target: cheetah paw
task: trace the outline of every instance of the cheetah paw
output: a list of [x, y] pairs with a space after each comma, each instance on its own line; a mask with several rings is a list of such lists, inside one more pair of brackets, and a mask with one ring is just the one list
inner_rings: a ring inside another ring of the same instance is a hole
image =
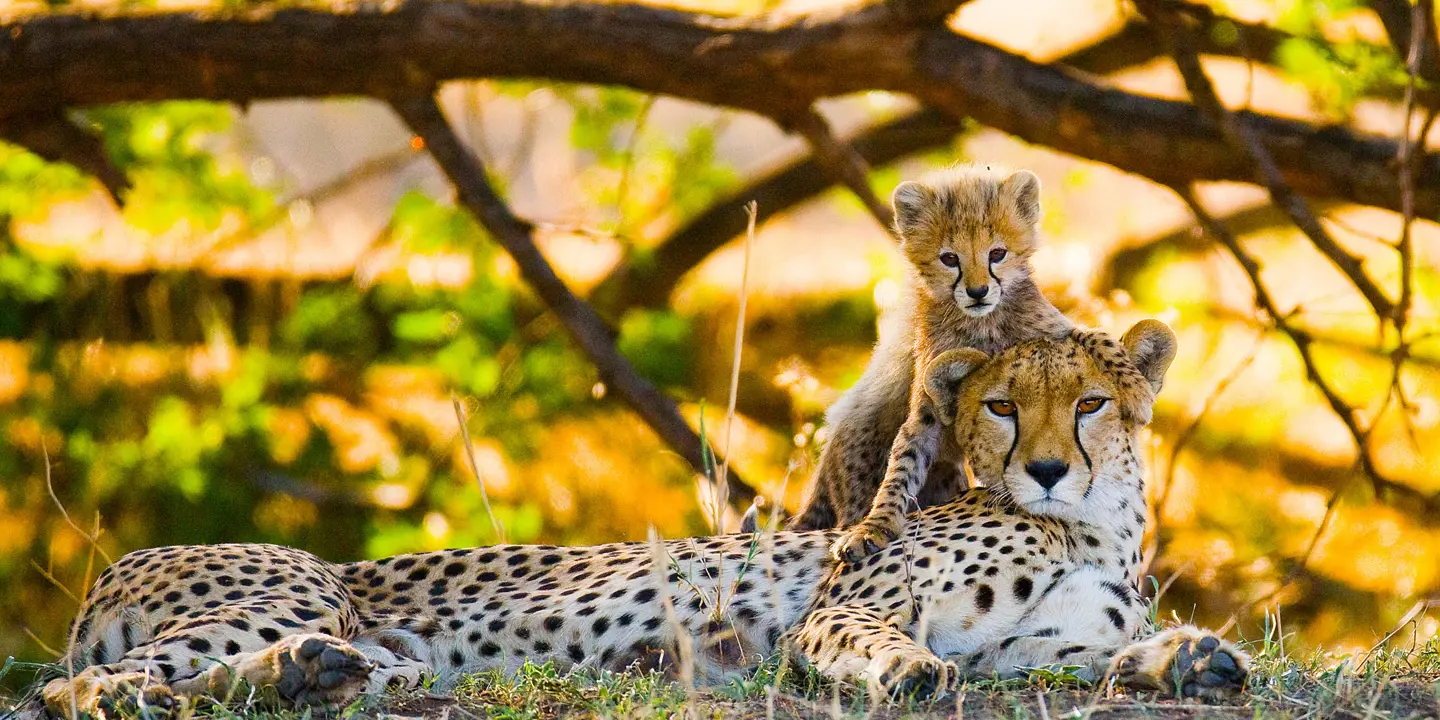
[[274, 685], [282, 697], [298, 705], [335, 705], [347, 703], [363, 690], [374, 664], [360, 652], [341, 640], [325, 635], [296, 636], [287, 651], [279, 651], [278, 678]]
[[913, 698], [917, 700], [927, 700], [941, 696], [953, 687], [959, 676], [958, 667], [952, 662], [941, 661], [936, 657], [910, 659], [902, 662], [896, 670], [882, 673], [878, 680], [890, 698]]
[[126, 672], [113, 675], [83, 675], [70, 679], [56, 679], [47, 684], [42, 692], [46, 711], [51, 717], [66, 718], [84, 715], [100, 718], [138, 718], [146, 720], [161, 720], [174, 716], [181, 705], [169, 687], [156, 681], [153, 676], [144, 672]]
[[234, 680], [241, 680], [256, 688], [273, 687], [284, 703], [296, 706], [341, 706], [354, 699], [365, 689], [375, 664], [358, 650], [347, 643], [332, 636], [323, 634], [302, 634], [283, 638], [267, 648], [234, 663], [233, 668], [225, 665], [215, 665], [204, 679], [210, 692], [218, 697], [227, 697], [234, 688]]
[[889, 516], [881, 518], [868, 517], [844, 532], [832, 547], [832, 554], [837, 561], [848, 564], [853, 564], [885, 548], [900, 535], [903, 519]]
[[1242, 693], [1248, 676], [1249, 656], [1240, 649], [1210, 633], [1191, 626], [1183, 626], [1163, 631], [1124, 649], [1112, 662], [1112, 672], [1123, 685], [1152, 690], [1182, 698], [1195, 698], [1211, 701], [1225, 700]]

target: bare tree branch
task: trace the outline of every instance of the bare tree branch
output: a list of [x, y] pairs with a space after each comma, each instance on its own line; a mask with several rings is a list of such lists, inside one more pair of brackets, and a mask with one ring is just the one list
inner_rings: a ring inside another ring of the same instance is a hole
[[[680, 279], [711, 253], [743, 232], [743, 206], [752, 198], [760, 198], [760, 221], [811, 199], [830, 188], [830, 183], [818, 181], [827, 172], [811, 154], [764, 174], [681, 227], [647, 253], [647, 262], [639, 265], [624, 259], [590, 296], [604, 312], [612, 314], [632, 305], [658, 307], [668, 301]], [[924, 108], [875, 126], [844, 141], [869, 167], [881, 166], [911, 154], [935, 150], [953, 142], [964, 124], [935, 108]], [[1165, 56], [1151, 26], [1134, 18], [1115, 33], [1098, 39], [1094, 44], [1056, 59], [1053, 63], [1097, 75], [1106, 75]], [[1204, 22], [1197, 39], [1202, 53], [1269, 62], [1280, 44], [1293, 36], [1262, 24], [1243, 22], [1220, 16], [1205, 6], [1191, 6]], [[1399, 88], [1384, 88], [1386, 97], [1399, 96]]]
[[[617, 85], [780, 117], [794, 116], [818, 99], [874, 89], [908, 93], [954, 117], [966, 116], [1018, 137], [1173, 185], [1205, 180], [1253, 180], [1253, 162], [1226, 141], [1196, 107], [1102, 86], [1064, 68], [1045, 66], [944, 28], [909, 24], [886, 4], [804, 15], [723, 18], [623, 2], [557, 4], [535, 0], [397, 0], [379, 9], [342, 13], [315, 7], [207, 12], [150, 12], [97, 17], [66, 13], [20, 13], [0, 24], [0, 132], [42, 107], [190, 98], [243, 102], [263, 98], [357, 94], [385, 97], [419, 82], [481, 77], [538, 77], [561, 81]], [[1396, 142], [1269, 116], [1242, 114], [1243, 123], [1268, 152], [1294, 191], [1398, 209], [1399, 183], [1387, 166], [1396, 155]], [[1425, 158], [1416, 187], [1420, 214], [1440, 213], [1440, 159]]]
[[[422, 139], [433, 158], [454, 184], [459, 201], [510, 255], [527, 284], [540, 296], [596, 367], [603, 382], [629, 405], [666, 443], [699, 471], [705, 469], [701, 439], [680, 415], [674, 403], [643, 378], [618, 351], [603, 320], [566, 286], [534, 243], [532, 225], [514, 215], [491, 186], [484, 167], [472, 151], [462, 143], [431, 94], [419, 94], [392, 99], [391, 105], [408, 126]], [[738, 502], [748, 505], [756, 493], [733, 472], [729, 477], [729, 492]]]
[[77, 127], [60, 107], [52, 106], [0, 125], [0, 139], [17, 144], [52, 162], [65, 162], [96, 178], [117, 204], [121, 204], [124, 193], [129, 190], [130, 184], [126, 174], [111, 162], [100, 137]]
[[1365, 271], [1360, 259], [1347, 251], [1334, 240], [1309, 208], [1309, 204], [1288, 183], [1280, 167], [1265, 146], [1261, 137], [1248, 121], [1224, 107], [1201, 63], [1195, 41], [1185, 18], [1164, 0], [1137, 0], [1137, 4], [1150, 20], [1167, 47], [1197, 108], [1219, 129], [1226, 142], [1237, 151], [1247, 156], [1253, 166], [1257, 181], [1266, 187], [1276, 205], [1286, 212], [1317, 249], [1329, 259], [1355, 286], [1382, 320], [1392, 317], [1394, 305], [1378, 285]]
[[[744, 232], [747, 217], [743, 207], [753, 199], [759, 204], [757, 222], [761, 223], [832, 188], [835, 182], [812, 153], [763, 173], [750, 184], [715, 203], [691, 219], [647, 253], [645, 263], [625, 260], [591, 292], [591, 300], [605, 312], [614, 314], [629, 306], [658, 307], [665, 305], [683, 276], [723, 245]], [[881, 166], [912, 154], [952, 142], [962, 125], [936, 109], [924, 109], [867, 130], [844, 142], [870, 166]]]
[[828, 122], [815, 108], [811, 107], [807, 111], [788, 121], [788, 127], [806, 139], [812, 149], [815, 158], [831, 176], [847, 187], [862, 203], [886, 232], [892, 232], [894, 220], [890, 207], [876, 196], [869, 183], [870, 168], [864, 157], [848, 143], [836, 138]]

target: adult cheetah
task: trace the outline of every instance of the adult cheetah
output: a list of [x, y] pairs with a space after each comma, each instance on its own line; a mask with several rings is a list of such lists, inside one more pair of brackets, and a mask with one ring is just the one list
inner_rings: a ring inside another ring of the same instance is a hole
[[1136, 640], [1148, 626], [1135, 579], [1145, 514], [1137, 433], [1148, 420], [1153, 396], [1173, 355], [1174, 337], [1164, 325], [1147, 320], [1117, 343], [1099, 332], [1075, 331], [1067, 339], [1033, 341], [988, 359], [974, 349], [945, 354], [929, 367], [926, 385], [942, 415], [929, 421], [954, 433], [988, 487], [909, 517], [903, 538], [859, 563], [837, 564], [829, 550], [837, 531], [785, 532], [571, 548], [510, 545], [426, 553], [337, 565], [295, 549], [257, 544], [158, 548], [130, 553], [104, 572], [91, 590], [74, 628], [75, 642], [63, 662], [74, 667], [73, 677], [52, 680], [42, 691], [45, 706], [56, 715], [102, 711], [120, 701], [166, 708], [194, 695], [224, 698], [238, 686], [271, 686], [285, 703], [337, 705], [393, 681], [415, 683], [423, 672], [445, 676], [488, 668], [514, 669], [526, 660], [619, 669], [655, 658], [692, 662], [698, 678], [717, 678], [781, 649], [837, 681], [863, 681], [892, 692], [934, 693], [963, 676], [1019, 675], [1026, 668], [1057, 663], [1080, 666], [1094, 678], [1113, 670], [1124, 683], [1182, 696], [1216, 698], [1240, 691], [1246, 676], [1246, 655], [1212, 635], [1187, 625]]

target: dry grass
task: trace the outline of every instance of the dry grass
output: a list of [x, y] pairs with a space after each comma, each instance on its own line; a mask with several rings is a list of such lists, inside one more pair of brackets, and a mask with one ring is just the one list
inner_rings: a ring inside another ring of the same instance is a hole
[[[879, 703], [862, 689], [838, 687], [809, 672], [779, 672], [778, 660], [770, 659], [753, 672], [719, 686], [689, 691], [680, 683], [657, 672], [560, 671], [552, 665], [527, 665], [513, 675], [490, 671], [463, 676], [448, 691], [420, 690], [361, 700], [329, 716], [347, 719], [395, 716], [455, 719], [495, 718], [547, 720], [553, 718], [814, 718], [1023, 718], [1156, 717], [1197, 718], [1419, 718], [1440, 716], [1440, 637], [1406, 650], [1378, 651], [1365, 658], [1288, 657], [1276, 637], [1250, 643], [1255, 659], [1249, 696], [1233, 704], [1217, 706], [1175, 702], [1080, 686], [1062, 677], [1041, 673], [1022, 681], [971, 681], [958, 692], [929, 703], [904, 698], [892, 703]], [[322, 713], [268, 710], [244, 705], [230, 708], [200, 707], [192, 715], [223, 720], [307, 720]], [[0, 673], [22, 672], [62, 673], [59, 667], [9, 662]], [[26, 692], [0, 699], [0, 714], [31, 696]]]

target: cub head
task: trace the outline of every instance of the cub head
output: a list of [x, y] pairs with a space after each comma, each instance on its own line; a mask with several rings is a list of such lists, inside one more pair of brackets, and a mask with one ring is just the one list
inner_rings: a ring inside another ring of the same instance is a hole
[[1076, 329], [1064, 340], [1038, 340], [1013, 347], [991, 358], [973, 349], [946, 352], [931, 362], [926, 371], [926, 389], [943, 423], [952, 428], [976, 475], [987, 488], [1031, 513], [1083, 520], [1105, 511], [1117, 493], [1140, 492], [1141, 467], [1133, 442], [1139, 430], [1150, 422], [1154, 397], [1175, 354], [1177, 340], [1169, 328], [1156, 320], [1143, 320], [1130, 329], [1118, 343], [1102, 332]]
[[940, 171], [921, 180], [900, 183], [892, 197], [896, 227], [904, 254], [914, 267], [921, 284], [936, 302], [953, 303], [969, 317], [981, 317], [993, 312], [1003, 298], [1007, 285], [1029, 275], [1028, 259], [1037, 245], [1036, 228], [1041, 216], [1039, 178], [1028, 170], [1010, 171], [972, 166]]

